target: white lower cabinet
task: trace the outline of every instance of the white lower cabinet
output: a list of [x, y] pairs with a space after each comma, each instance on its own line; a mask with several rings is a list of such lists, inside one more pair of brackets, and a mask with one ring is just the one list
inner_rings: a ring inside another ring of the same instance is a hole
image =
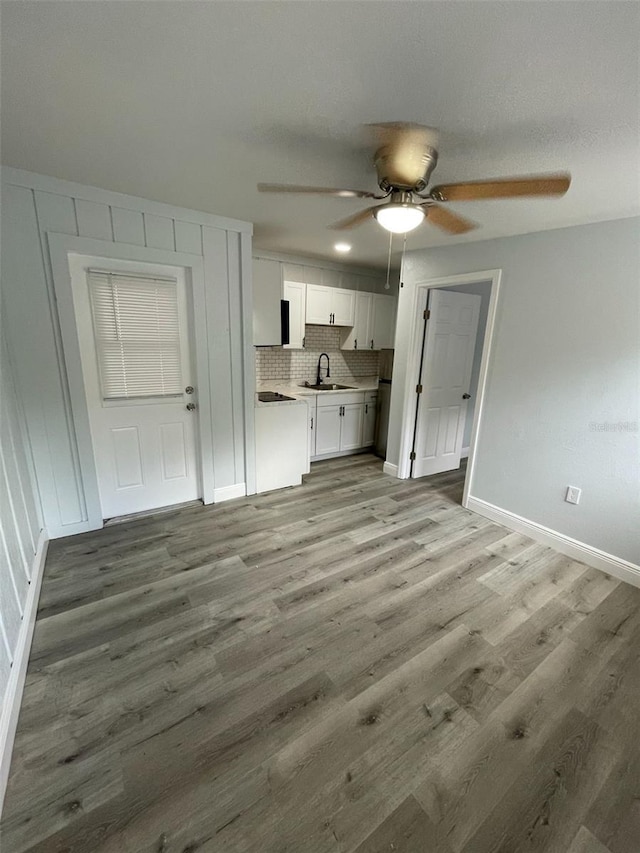
[[341, 413], [342, 407], [337, 405], [325, 405], [317, 407], [316, 422], [316, 440], [315, 455], [317, 456], [340, 451], [341, 435]]
[[315, 453], [312, 446], [311, 454], [313, 458], [322, 457], [333, 454], [344, 454], [358, 450], [365, 446], [373, 444], [373, 439], [375, 432], [375, 401], [369, 402], [366, 398], [371, 398], [372, 392], [355, 392], [347, 394], [340, 393], [334, 394], [328, 392], [317, 394], [315, 424]]
[[341, 408], [340, 451], [354, 450], [362, 447], [362, 436], [364, 407], [363, 403], [344, 404]]

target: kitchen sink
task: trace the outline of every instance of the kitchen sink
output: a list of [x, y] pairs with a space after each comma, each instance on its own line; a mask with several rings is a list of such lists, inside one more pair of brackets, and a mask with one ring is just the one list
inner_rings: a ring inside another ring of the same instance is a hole
[[355, 390], [352, 386], [347, 386], [339, 384], [330, 384], [326, 383], [314, 384], [305, 383], [302, 387], [310, 388], [311, 390], [322, 391]]

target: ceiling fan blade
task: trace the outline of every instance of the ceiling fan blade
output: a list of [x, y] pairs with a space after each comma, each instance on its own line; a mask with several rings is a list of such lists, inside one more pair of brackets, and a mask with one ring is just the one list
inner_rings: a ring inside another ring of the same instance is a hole
[[472, 230], [479, 226], [472, 221], [436, 204], [421, 205], [425, 210], [427, 217], [427, 221], [443, 230], [453, 234], [462, 234]]
[[257, 186], [259, 192], [280, 193], [289, 193], [316, 194], [334, 196], [346, 198], [372, 198], [374, 199], [383, 197], [370, 192], [358, 190], [307, 186], [297, 185], [260, 183]]
[[438, 185], [430, 191], [430, 197], [438, 201], [467, 201], [528, 196], [560, 196], [566, 193], [572, 180], [568, 173], [558, 173], [545, 175], [499, 179]]
[[329, 226], [327, 226], [333, 230], [345, 230], [353, 228], [362, 224], [366, 221], [374, 216], [374, 211], [383, 205], [375, 205], [358, 212], [351, 216], [341, 220]]
[[369, 125], [375, 136], [378, 147], [374, 159], [379, 178], [384, 178], [388, 184], [397, 187], [411, 189], [417, 186], [423, 186], [437, 161], [438, 131], [434, 128], [408, 122], [392, 122]]

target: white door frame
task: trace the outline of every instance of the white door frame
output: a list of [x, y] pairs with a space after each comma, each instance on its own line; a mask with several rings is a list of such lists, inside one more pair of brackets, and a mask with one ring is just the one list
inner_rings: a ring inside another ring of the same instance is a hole
[[418, 377], [423, 339], [424, 320], [421, 309], [425, 308], [429, 290], [489, 281], [491, 285], [490, 298], [480, 367], [477, 393], [462, 504], [466, 509], [471, 491], [479, 435], [483, 411], [488, 372], [493, 340], [502, 270], [496, 269], [419, 281], [415, 283], [411, 316], [413, 320], [410, 335], [409, 352], [404, 393], [404, 399], [399, 461], [397, 476], [403, 479], [409, 478], [411, 465], [410, 454], [413, 446], [417, 400], [416, 387], [418, 383]]
[[69, 254], [87, 255], [112, 260], [160, 264], [184, 269], [187, 283], [191, 288], [193, 351], [198, 388], [199, 473], [203, 503], [213, 503], [214, 496], [212, 425], [204, 281], [204, 259], [195, 255], [110, 242], [89, 238], [50, 233], [48, 237], [54, 283], [74, 427], [77, 441], [79, 466], [87, 513], [88, 529], [101, 529], [103, 522], [97, 475], [82, 368], [69, 264]]

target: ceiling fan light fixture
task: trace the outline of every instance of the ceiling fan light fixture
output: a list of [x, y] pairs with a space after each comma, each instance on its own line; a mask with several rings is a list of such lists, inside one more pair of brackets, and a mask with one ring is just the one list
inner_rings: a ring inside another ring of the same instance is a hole
[[392, 233], [407, 233], [418, 227], [425, 220], [425, 212], [420, 206], [407, 203], [392, 203], [381, 206], [377, 209], [374, 214], [377, 221], [383, 228]]

